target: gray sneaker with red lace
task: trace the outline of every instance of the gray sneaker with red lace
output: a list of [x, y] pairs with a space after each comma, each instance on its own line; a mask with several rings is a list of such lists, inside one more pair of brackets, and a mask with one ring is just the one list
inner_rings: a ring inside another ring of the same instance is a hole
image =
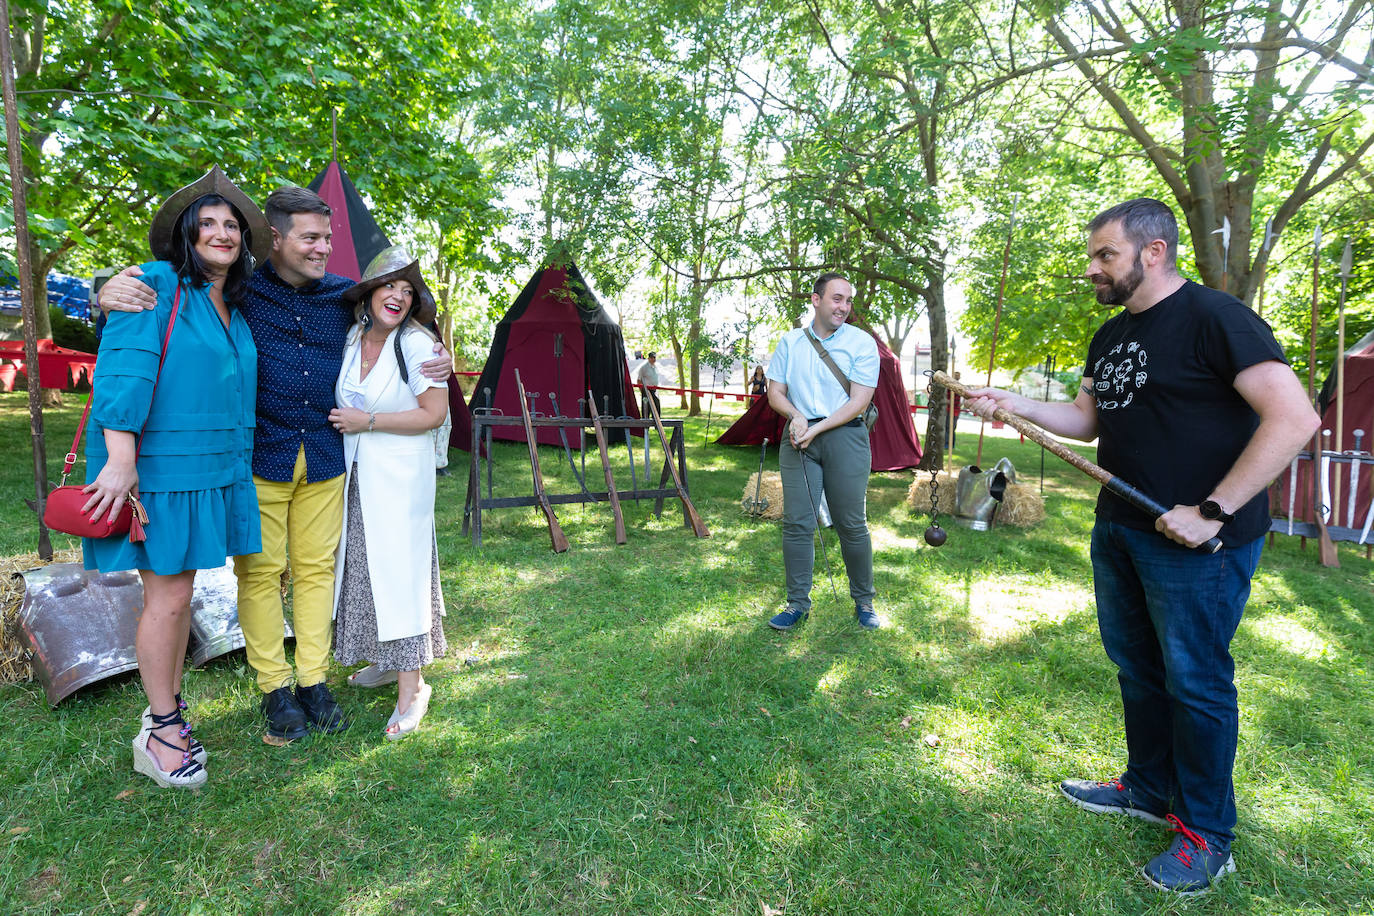
[[1210, 892], [1219, 879], [1237, 870], [1229, 848], [1216, 839], [1210, 840], [1190, 829], [1171, 813], [1167, 818], [1176, 834], [1169, 848], [1150, 861], [1141, 871], [1152, 887], [1186, 896], [1194, 896]]
[[1075, 779], [1062, 781], [1059, 787], [1062, 794], [1077, 806], [1095, 813], [1121, 814], [1142, 819], [1153, 823], [1166, 824], [1166, 812], [1141, 803], [1133, 791], [1122, 783], [1121, 778], [1114, 778], [1106, 783]]

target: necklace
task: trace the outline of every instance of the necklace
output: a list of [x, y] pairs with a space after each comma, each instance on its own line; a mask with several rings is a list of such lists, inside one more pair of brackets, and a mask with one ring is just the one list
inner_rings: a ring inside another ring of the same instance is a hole
[[369, 358], [367, 354], [368, 345], [372, 342], [365, 335], [362, 339], [360, 351], [362, 369], [370, 369], [379, 357], [381, 350], [384, 345], [385, 341], [376, 344], [373, 355]]

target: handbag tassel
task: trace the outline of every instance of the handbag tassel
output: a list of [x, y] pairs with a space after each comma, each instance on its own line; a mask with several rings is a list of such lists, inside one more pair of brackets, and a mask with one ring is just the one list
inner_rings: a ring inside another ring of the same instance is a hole
[[132, 508], [129, 533], [129, 543], [143, 543], [146, 539], [145, 526], [148, 522], [148, 517], [142, 503], [133, 494], [129, 494], [127, 498]]

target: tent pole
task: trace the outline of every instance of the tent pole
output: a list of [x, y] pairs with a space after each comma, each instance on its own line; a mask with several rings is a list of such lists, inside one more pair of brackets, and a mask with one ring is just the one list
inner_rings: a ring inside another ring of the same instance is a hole
[[44, 428], [41, 398], [41, 373], [37, 344], [36, 306], [20, 136], [18, 119], [8, 0], [0, 0], [0, 81], [3, 85], [3, 97], [14, 224], [16, 233], [16, 265], [19, 276], [30, 421], [38, 529], [38, 555], [44, 563], [52, 561], [53, 551], [48, 530], [43, 520], [47, 491], [47, 478]]
[[331, 109], [331, 161], [338, 162], [337, 133], [337, 109]]

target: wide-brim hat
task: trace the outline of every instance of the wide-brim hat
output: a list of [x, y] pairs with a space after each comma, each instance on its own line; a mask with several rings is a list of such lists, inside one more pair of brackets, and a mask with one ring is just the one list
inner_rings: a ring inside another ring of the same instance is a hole
[[354, 306], [377, 287], [396, 279], [404, 279], [411, 284], [416, 294], [410, 316], [422, 325], [428, 325], [437, 315], [437, 306], [432, 294], [421, 276], [418, 259], [412, 258], [404, 246], [397, 244], [384, 249], [376, 255], [368, 265], [361, 280], [341, 295], [345, 303]]
[[149, 232], [149, 243], [154, 258], [160, 260], [172, 260], [174, 256], [173, 240], [175, 228], [183, 212], [201, 197], [213, 194], [222, 197], [238, 210], [247, 224], [250, 240], [249, 250], [258, 265], [265, 261], [271, 250], [272, 234], [268, 223], [261, 209], [229, 179], [217, 165], [202, 177], [174, 192], [162, 204], [153, 218]]

